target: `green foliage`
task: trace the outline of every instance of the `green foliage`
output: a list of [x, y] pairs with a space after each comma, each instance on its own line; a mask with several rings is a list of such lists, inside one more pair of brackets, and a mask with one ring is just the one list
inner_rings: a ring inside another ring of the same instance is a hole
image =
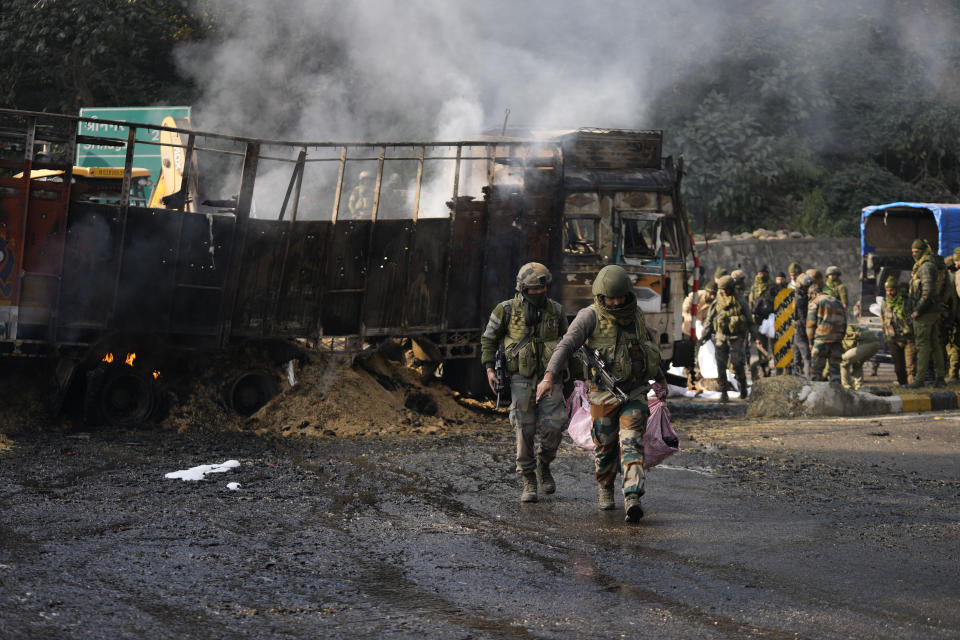
[[191, 11], [189, 0], [6, 0], [0, 18], [0, 99], [7, 106], [24, 109], [74, 113], [82, 106], [167, 104], [182, 101], [191, 91], [190, 84], [178, 76], [173, 59], [173, 50], [176, 43], [202, 38], [209, 26]]
[[[920, 17], [954, 25], [943, 32], [954, 33], [960, 26], [960, 10], [949, 4], [930, 0], [917, 3], [889, 3], [890, 14], [858, 15], [856, 20], [811, 20], [803, 24], [810, 31], [799, 37], [768, 18], [770, 6], [745, 12], [730, 34], [731, 45], [718, 60], [711, 60], [675, 79], [674, 89], [657, 103], [654, 116], [667, 132], [669, 151], [684, 153], [686, 161], [685, 198], [697, 229], [738, 231], [756, 228], [794, 228], [819, 235], [857, 235], [861, 207], [895, 201], [956, 202], [960, 193], [960, 94], [956, 61], [960, 59], [960, 43], [948, 37], [936, 43], [935, 55], [920, 56], [918, 44], [899, 36], [898, 26]], [[834, 15], [826, 5], [807, 9], [828, 18]]]

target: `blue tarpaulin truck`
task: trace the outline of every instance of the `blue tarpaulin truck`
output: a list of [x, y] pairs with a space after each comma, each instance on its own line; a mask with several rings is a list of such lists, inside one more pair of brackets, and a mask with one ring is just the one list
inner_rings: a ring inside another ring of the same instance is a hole
[[[926, 240], [938, 255], [946, 257], [952, 255], [954, 248], [960, 245], [960, 204], [896, 202], [864, 207], [861, 213], [861, 269], [860, 273], [861, 305], [858, 315], [861, 324], [869, 327], [881, 336], [880, 304], [884, 293], [884, 283], [888, 277], [893, 276], [905, 290], [909, 282], [913, 261], [911, 253], [911, 243], [918, 238]], [[877, 356], [878, 361], [890, 361], [885, 348]]]

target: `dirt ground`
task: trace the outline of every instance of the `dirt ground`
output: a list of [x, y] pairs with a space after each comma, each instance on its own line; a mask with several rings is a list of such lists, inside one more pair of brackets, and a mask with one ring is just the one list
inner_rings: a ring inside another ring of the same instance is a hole
[[[742, 400], [725, 405], [689, 399], [669, 400], [682, 451], [648, 473], [642, 523], [625, 524], [622, 510], [598, 512], [592, 457], [565, 438], [553, 467], [559, 490], [533, 504], [520, 504], [511, 431], [504, 414], [468, 402], [396, 361], [376, 359], [351, 366], [319, 359], [299, 365], [296, 383], [250, 419], [224, 418], [222, 400], [209, 399], [193, 413], [170, 411], [161, 423], [126, 429], [81, 429], [42, 416], [42, 394], [23, 384], [20, 423], [2, 422], [9, 447], [0, 453], [0, 637], [13, 639], [94, 638], [613, 638], [957, 638], [960, 634], [956, 594], [960, 592], [960, 478], [960, 412], [817, 420], [749, 420]], [[165, 478], [166, 473], [231, 460], [238, 466], [196, 482]]]

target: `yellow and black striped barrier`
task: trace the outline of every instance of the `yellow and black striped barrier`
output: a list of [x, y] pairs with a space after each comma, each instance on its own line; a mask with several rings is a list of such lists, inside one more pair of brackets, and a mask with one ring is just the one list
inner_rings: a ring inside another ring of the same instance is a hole
[[795, 329], [794, 322], [795, 300], [794, 289], [784, 288], [775, 296], [774, 305], [775, 316], [773, 354], [776, 368], [786, 368], [790, 366], [793, 360], [793, 340]]

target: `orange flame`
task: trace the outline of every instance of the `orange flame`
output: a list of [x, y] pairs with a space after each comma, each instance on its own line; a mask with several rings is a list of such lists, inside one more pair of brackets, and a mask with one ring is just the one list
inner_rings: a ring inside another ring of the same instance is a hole
[[136, 357], [136, 353], [130, 353], [126, 355], [125, 363], [129, 366], [134, 366], [134, 361]]
[[108, 353], [103, 357], [102, 362], [111, 363], [114, 361], [114, 356], [112, 353]]
[[156, 370], [154, 370], [152, 374], [154, 379], [158, 379], [160, 376], [160, 372]]

